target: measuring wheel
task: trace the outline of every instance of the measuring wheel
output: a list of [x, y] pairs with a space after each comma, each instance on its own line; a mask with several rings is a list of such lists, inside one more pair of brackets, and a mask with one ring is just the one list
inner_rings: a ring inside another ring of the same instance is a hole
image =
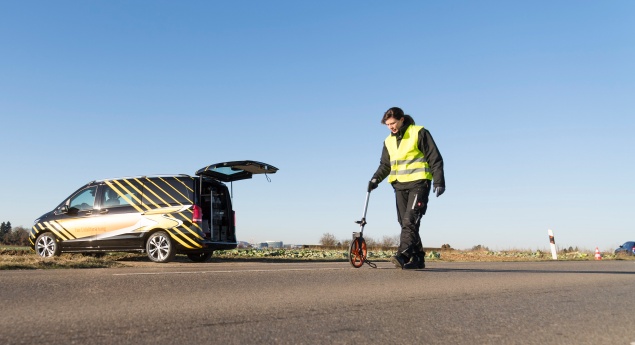
[[365, 239], [361, 236], [354, 237], [349, 246], [348, 254], [350, 263], [353, 267], [358, 268], [362, 266], [366, 262], [367, 254], [367, 248]]

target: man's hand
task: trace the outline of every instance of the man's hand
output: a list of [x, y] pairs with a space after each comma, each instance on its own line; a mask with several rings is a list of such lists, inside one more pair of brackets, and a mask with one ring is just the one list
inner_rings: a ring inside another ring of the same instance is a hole
[[378, 182], [376, 178], [374, 178], [370, 180], [368, 186], [368, 190], [366, 191], [370, 192], [378, 187]]
[[444, 193], [445, 189], [445, 187], [437, 186], [435, 187], [434, 188], [434, 192], [436, 195], [438, 197]]

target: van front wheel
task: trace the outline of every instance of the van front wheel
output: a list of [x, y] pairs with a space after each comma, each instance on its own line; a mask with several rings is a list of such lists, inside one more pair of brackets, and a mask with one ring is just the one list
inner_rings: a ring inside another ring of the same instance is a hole
[[148, 257], [151, 261], [161, 263], [166, 263], [171, 261], [174, 259], [176, 252], [173, 242], [168, 234], [164, 231], [159, 231], [152, 234], [148, 239], [146, 243], [146, 249]]
[[50, 232], [46, 232], [38, 236], [35, 243], [35, 250], [37, 254], [41, 257], [45, 258], [49, 258], [54, 256], [58, 256], [60, 253], [60, 247], [58, 242], [54, 235]]

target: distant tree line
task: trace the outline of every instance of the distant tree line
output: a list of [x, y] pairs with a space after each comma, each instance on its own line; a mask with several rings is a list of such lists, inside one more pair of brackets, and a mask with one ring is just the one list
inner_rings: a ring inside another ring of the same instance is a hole
[[25, 228], [20, 226], [13, 228], [10, 221], [0, 223], [0, 244], [4, 245], [29, 246], [28, 236], [29, 238], [29, 230]]
[[[385, 250], [392, 249], [396, 248], [399, 242], [399, 236], [384, 236], [382, 240], [378, 241], [368, 236], [364, 236], [364, 238], [368, 248], [385, 249]], [[320, 239], [319, 242], [322, 247], [329, 248], [342, 248], [346, 249], [350, 243], [351, 239], [337, 240], [334, 234], [328, 233], [324, 233]]]
[[[379, 241], [365, 235], [364, 238], [368, 248], [387, 250], [394, 250], [398, 247], [400, 240], [399, 234], [394, 236], [385, 236]], [[329, 248], [346, 249], [350, 243], [351, 239], [337, 240], [334, 234], [328, 233], [324, 233], [318, 243], [325, 248]], [[445, 250], [454, 250], [449, 244], [443, 244], [440, 249]], [[480, 245], [475, 247], [479, 250], [486, 248], [486, 247]]]

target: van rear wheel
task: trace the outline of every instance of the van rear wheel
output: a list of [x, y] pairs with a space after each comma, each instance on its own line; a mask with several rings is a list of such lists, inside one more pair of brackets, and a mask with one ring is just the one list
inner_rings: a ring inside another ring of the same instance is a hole
[[50, 232], [46, 232], [38, 236], [35, 243], [35, 250], [37, 254], [41, 257], [45, 258], [49, 258], [54, 256], [58, 256], [60, 253], [60, 247], [55, 236]]
[[211, 257], [213, 253], [212, 252], [208, 252], [206, 253], [189, 253], [187, 254], [188, 258], [194, 262], [207, 262]]
[[146, 249], [148, 257], [151, 261], [161, 263], [165, 263], [169, 262], [173, 260], [176, 254], [176, 252], [174, 244], [167, 232], [163, 231], [159, 231], [152, 234], [148, 239], [146, 243]]

